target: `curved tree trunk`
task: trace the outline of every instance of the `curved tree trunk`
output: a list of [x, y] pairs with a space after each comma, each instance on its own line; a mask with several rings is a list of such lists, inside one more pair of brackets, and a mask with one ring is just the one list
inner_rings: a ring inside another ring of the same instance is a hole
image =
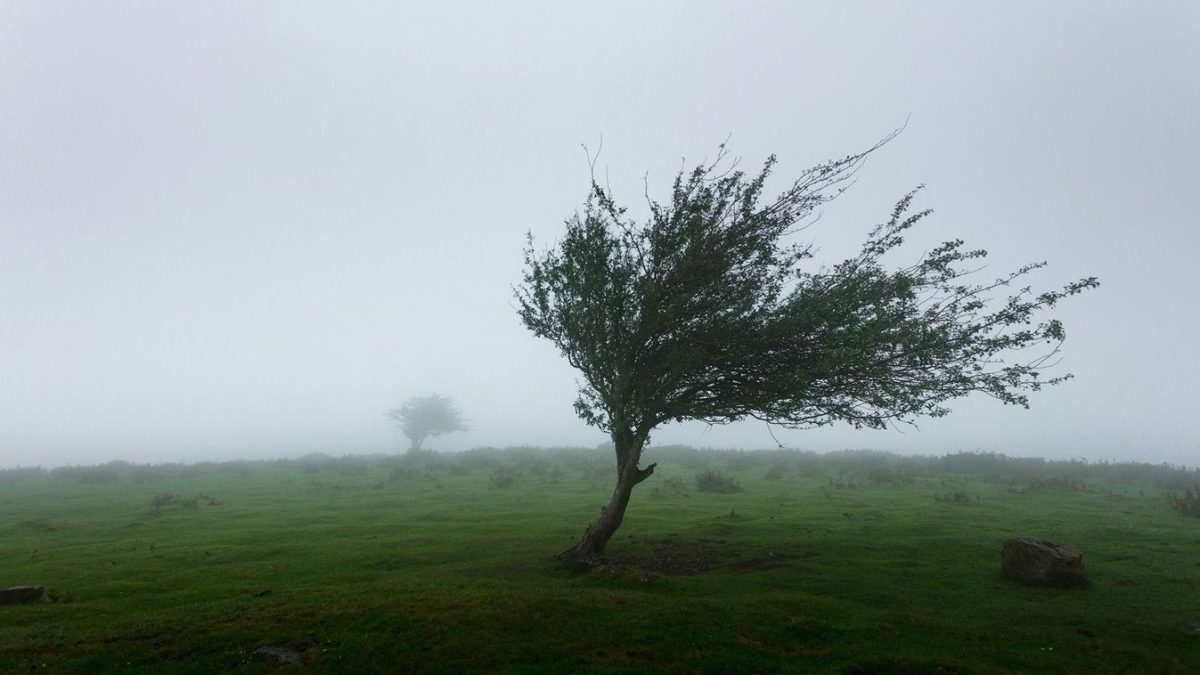
[[642, 470], [637, 467], [646, 438], [627, 433], [614, 435], [618, 468], [617, 482], [608, 505], [602, 507], [599, 519], [587, 527], [578, 542], [570, 548], [558, 554], [557, 558], [567, 566], [578, 569], [585, 569], [602, 563], [604, 548], [622, 523], [624, 514], [634, 487], [652, 474], [657, 464], [652, 464]]

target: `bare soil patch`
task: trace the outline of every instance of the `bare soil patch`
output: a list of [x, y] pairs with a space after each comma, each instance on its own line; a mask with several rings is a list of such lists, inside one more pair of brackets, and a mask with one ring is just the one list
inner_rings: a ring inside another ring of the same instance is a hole
[[603, 566], [603, 570], [612, 573], [633, 573], [641, 577], [670, 576], [685, 576], [706, 573], [720, 566], [739, 572], [755, 572], [785, 567], [796, 561], [810, 558], [819, 555], [815, 551], [792, 552], [773, 551], [754, 558], [742, 559], [740, 555], [710, 547], [713, 540], [685, 541], [672, 538], [654, 542], [652, 554], [617, 558]]
[[605, 567], [617, 571], [624, 570], [635, 571], [642, 574], [677, 576], [701, 574], [714, 568], [719, 560], [718, 553], [700, 543], [682, 542], [669, 539], [656, 542], [653, 552], [648, 555], [629, 557], [616, 560]]

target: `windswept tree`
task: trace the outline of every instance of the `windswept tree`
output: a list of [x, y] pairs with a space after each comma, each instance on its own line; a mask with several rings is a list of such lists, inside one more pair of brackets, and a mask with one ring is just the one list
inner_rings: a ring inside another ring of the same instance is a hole
[[423, 442], [430, 437], [458, 431], [467, 431], [466, 421], [451, 398], [433, 394], [428, 396], [410, 398], [402, 406], [389, 410], [386, 415], [396, 422], [410, 442], [409, 454], [421, 451]]
[[1065, 337], [1061, 322], [1040, 315], [1066, 297], [1099, 285], [1089, 277], [1040, 294], [1014, 284], [1044, 263], [1032, 263], [990, 281], [970, 281], [986, 251], [966, 249], [959, 239], [914, 256], [908, 264], [885, 267], [884, 256], [899, 253], [906, 233], [931, 212], [911, 210], [916, 190], [900, 199], [887, 221], [873, 229], [857, 255], [829, 267], [811, 265], [812, 245], [795, 240], [795, 231], [810, 222], [816, 208], [841, 194], [869, 154], [891, 139], [894, 134], [868, 150], [807, 169], [775, 199], [764, 201], [762, 190], [776, 160], [772, 155], [758, 173], [749, 176], [728, 163], [723, 145], [716, 161], [677, 174], [667, 203], [650, 201], [647, 221], [637, 224], [594, 179], [582, 211], [567, 220], [565, 236], [550, 249], [538, 250], [528, 236], [523, 283], [515, 289], [520, 319], [533, 334], [551, 341], [583, 376], [575, 409], [582, 419], [610, 434], [615, 448], [616, 484], [612, 498], [574, 546], [558, 556], [575, 564], [595, 564], [621, 523], [633, 489], [652, 474], [656, 464], [639, 465], [652, 430], [669, 421], [698, 420], [716, 425], [751, 418], [794, 429], [844, 422], [859, 428], [882, 428], [922, 416], [946, 416], [948, 401], [977, 391], [1009, 404], [1028, 407], [1028, 393], [1070, 378], [1069, 374], [1040, 379]]

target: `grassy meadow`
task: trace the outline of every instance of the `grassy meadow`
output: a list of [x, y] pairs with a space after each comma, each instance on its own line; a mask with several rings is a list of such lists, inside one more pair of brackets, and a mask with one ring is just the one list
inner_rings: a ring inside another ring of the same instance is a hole
[[[1196, 473], [1172, 467], [1047, 462], [974, 454], [908, 459], [879, 453], [724, 453], [651, 447], [646, 459], [661, 462], [655, 475], [637, 488], [623, 526], [609, 547], [612, 565], [583, 575], [556, 568], [552, 554], [569, 546], [607, 500], [614, 475], [609, 454], [597, 451], [484, 450], [423, 458], [313, 456], [289, 461], [150, 466], [124, 465], [0, 471], [0, 586], [45, 585], [48, 597], [36, 604], [0, 606], [0, 672], [275, 672], [737, 673], [748, 672], [925, 673], [1200, 673], [1200, 519], [1182, 514], [1168, 501], [1198, 481]], [[1055, 539], [1081, 548], [1091, 584], [1084, 588], [1045, 588], [1010, 582], [1000, 573], [1000, 545], [1014, 535]], [[254, 656], [265, 645], [295, 650], [303, 663], [285, 666]], [[706, 474], [717, 491], [700, 490], [697, 478]]]

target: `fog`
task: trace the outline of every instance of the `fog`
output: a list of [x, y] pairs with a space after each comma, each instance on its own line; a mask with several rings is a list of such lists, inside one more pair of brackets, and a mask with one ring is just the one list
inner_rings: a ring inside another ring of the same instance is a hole
[[[873, 448], [910, 454], [977, 450], [1051, 457], [1198, 464], [1197, 288], [1195, 191], [1200, 153], [1200, 4], [1147, 3], [604, 3], [587, 10], [564, 3], [2, 3], [0, 10], [0, 466], [130, 461], [174, 461], [402, 451], [408, 443], [384, 413], [410, 397], [438, 392], [455, 398], [472, 429], [432, 440], [437, 450], [514, 445], [597, 445], [605, 436], [574, 417], [576, 374], [551, 346], [522, 329], [512, 305], [526, 231], [547, 246], [586, 196], [590, 171], [581, 143], [600, 153], [597, 168], [634, 215], [644, 215], [643, 178], [652, 195], [664, 195], [682, 162], [711, 158], [724, 139], [748, 168], [778, 153], [775, 189], [810, 164], [864, 149], [907, 121], [906, 131], [871, 158], [853, 187], [800, 236], [818, 243], [817, 264], [847, 256], [905, 192], [924, 183], [918, 206], [936, 209], [905, 246], [910, 257], [949, 237], [990, 251], [987, 279], [1029, 261], [1050, 261], [1030, 282], [1044, 288], [1096, 274], [1103, 286], [1059, 306], [1068, 335], [1058, 372], [1077, 378], [1034, 396], [1029, 411], [980, 397], [953, 402], [954, 415], [888, 431], [774, 430], [781, 445], [807, 449]], [[727, 448], [775, 447], [766, 424], [747, 422], [717, 427], [689, 423], [659, 429], [652, 442]]]

